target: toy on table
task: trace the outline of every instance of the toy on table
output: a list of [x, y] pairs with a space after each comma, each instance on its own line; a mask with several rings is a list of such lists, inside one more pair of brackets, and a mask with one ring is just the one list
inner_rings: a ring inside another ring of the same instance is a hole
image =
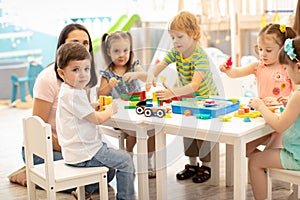
[[112, 96], [104, 96], [100, 95], [98, 99], [99, 103], [100, 103], [99, 110], [99, 111], [103, 111], [104, 109], [103, 105], [104, 106], [109, 105], [112, 101]]
[[166, 107], [162, 106], [158, 106], [154, 105], [150, 102], [147, 102], [147, 100], [143, 100], [136, 104], [136, 113], [140, 115], [143, 114], [147, 117], [156, 116], [160, 118], [164, 117], [168, 111], [168, 109]]
[[232, 57], [229, 57], [226, 63], [226, 69], [230, 69], [231, 68], [233, 63], [232, 62]]
[[153, 92], [152, 95], [152, 99], [149, 98], [141, 101], [136, 104], [136, 113], [140, 115], [143, 114], [147, 117], [156, 116], [160, 118], [164, 117], [169, 118], [171, 118], [171, 116], [169, 112], [172, 109], [163, 103], [170, 104], [171, 100], [159, 100], [156, 95], [156, 92]]
[[242, 121], [247, 122], [251, 122], [250, 117], [246, 115], [245, 117], [244, 115], [244, 120]]
[[223, 122], [229, 122], [232, 118], [232, 116], [228, 115], [224, 116], [219, 116], [218, 118]]
[[184, 99], [181, 101], [174, 102], [174, 100], [171, 104], [172, 110], [173, 113], [180, 114], [185, 114], [186, 110], [190, 110], [188, 111], [191, 112], [191, 115], [195, 116], [199, 119], [215, 118], [221, 115], [224, 115], [228, 113], [233, 112], [239, 109], [239, 104], [240, 102], [238, 101], [234, 103], [230, 100], [226, 99], [212, 99], [206, 98], [197, 97], [189, 99]]
[[212, 118], [210, 114], [195, 114], [196, 118], [199, 119], [204, 119], [202, 120], [211, 119]]
[[234, 117], [245, 118], [245, 116], [249, 117], [250, 118], [254, 118], [262, 116], [260, 115], [262, 114], [258, 111], [252, 110], [248, 107], [241, 107], [243, 108], [239, 108], [237, 112], [234, 113]]

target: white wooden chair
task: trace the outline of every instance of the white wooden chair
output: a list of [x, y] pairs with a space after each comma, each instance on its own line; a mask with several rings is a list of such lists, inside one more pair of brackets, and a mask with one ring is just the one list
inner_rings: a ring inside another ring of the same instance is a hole
[[[45, 190], [47, 194], [47, 199], [52, 200], [56, 200], [56, 192], [77, 187], [78, 189], [78, 199], [85, 199], [85, 191], [84, 186], [93, 183], [99, 183], [100, 196], [101, 200], [108, 200], [107, 175], [108, 167], [92, 167], [88, 168], [74, 167], [66, 165], [63, 160], [53, 161], [53, 154], [51, 126], [43, 121], [42, 119], [37, 116], [31, 116], [23, 119], [23, 125], [24, 141], [26, 164], [28, 199], [32, 200], [36, 200], [36, 184]], [[44, 159], [44, 164], [33, 165], [33, 155], [34, 154]]]
[[281, 169], [270, 168], [267, 170], [268, 188], [268, 198], [266, 199], [271, 200], [272, 198], [272, 181], [273, 179], [282, 181], [287, 182], [292, 184], [292, 189], [293, 193], [289, 196], [289, 200], [298, 200], [298, 185], [300, 185], [300, 171], [289, 170]]

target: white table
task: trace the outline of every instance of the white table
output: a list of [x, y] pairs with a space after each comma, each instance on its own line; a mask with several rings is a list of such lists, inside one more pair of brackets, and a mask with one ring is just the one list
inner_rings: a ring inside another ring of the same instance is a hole
[[[265, 123], [262, 117], [251, 119], [253, 122], [243, 122], [243, 119], [234, 117], [230, 122], [221, 122], [218, 118], [206, 120], [200, 120], [193, 116], [187, 117], [186, 116], [172, 113], [172, 118], [144, 117], [144, 115], [137, 115], [134, 109], [124, 109], [124, 105], [129, 103], [118, 99], [119, 112], [103, 125], [107, 125], [124, 129], [136, 131], [137, 141], [137, 158], [138, 164], [137, 169], [138, 175], [138, 198], [145, 200], [149, 199], [148, 176], [147, 141], [147, 130], [155, 128], [156, 136], [156, 171], [157, 199], [167, 200], [167, 176], [166, 172], [167, 168], [166, 157], [166, 134], [170, 134], [174, 135], [200, 139], [216, 143], [211, 154], [212, 162], [219, 166], [219, 143], [226, 143], [226, 185], [230, 186], [234, 185], [234, 200], [242, 200], [246, 199], [247, 170], [246, 147], [246, 143], [269, 134], [274, 131]], [[212, 167], [211, 185], [219, 185], [219, 167]], [[232, 182], [232, 172], [234, 179]]]
[[[234, 179], [233, 183], [234, 187], [234, 200], [242, 200], [246, 199], [247, 170], [246, 147], [246, 143], [266, 135], [274, 131], [265, 123], [264, 118], [258, 117], [260, 118], [251, 119], [253, 122], [243, 122], [243, 119], [234, 117], [230, 122], [221, 122], [218, 118], [207, 120], [199, 120], [193, 116], [187, 117], [183, 115], [172, 114], [172, 118], [165, 118], [161, 119], [153, 117], [144, 119], [144, 123], [146, 123], [154, 125], [156, 130], [156, 156], [157, 176], [156, 180], [157, 188], [157, 199], [167, 199], [167, 176], [166, 172], [167, 168], [166, 157], [166, 134], [178, 135], [191, 138], [201, 139], [203, 140], [226, 144], [226, 160], [227, 164], [226, 171], [226, 185], [232, 185], [231, 173], [233, 172]], [[212, 177], [213, 179], [213, 172], [218, 174], [217, 169], [212, 169]], [[233, 150], [234, 159], [229, 156], [232, 155]], [[233, 161], [234, 166], [230, 165]], [[212, 180], [214, 183], [216, 180]]]

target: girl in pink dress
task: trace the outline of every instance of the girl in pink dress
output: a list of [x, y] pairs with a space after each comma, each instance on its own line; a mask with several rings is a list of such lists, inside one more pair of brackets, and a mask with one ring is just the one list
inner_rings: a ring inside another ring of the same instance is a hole
[[[247, 76], [251, 74], [255, 75], [257, 84], [258, 96], [268, 106], [279, 105], [278, 98], [284, 98], [288, 97], [293, 89], [292, 84], [285, 71], [284, 66], [279, 63], [278, 58], [278, 53], [283, 46], [286, 39], [296, 37], [295, 31], [290, 27], [286, 27], [285, 25], [275, 24], [269, 24], [261, 29], [258, 35], [256, 49], [259, 55], [259, 61], [252, 63], [247, 66], [243, 67], [232, 68], [225, 63], [220, 66], [220, 71], [224, 72], [231, 78], [235, 78]], [[248, 143], [246, 151], [248, 157], [258, 151], [257, 147], [262, 144], [267, 146], [264, 148], [277, 148], [282, 147], [282, 134], [271, 134], [264, 137]]]

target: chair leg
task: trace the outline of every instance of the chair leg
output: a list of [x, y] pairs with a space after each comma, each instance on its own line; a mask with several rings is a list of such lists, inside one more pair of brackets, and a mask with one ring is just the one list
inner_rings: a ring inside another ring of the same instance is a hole
[[16, 99], [17, 92], [18, 86], [17, 87], [16, 83], [13, 82], [12, 85], [11, 102], [12, 104]]
[[102, 175], [101, 182], [99, 184], [99, 189], [100, 199], [103, 200], [108, 200], [108, 196], [107, 177], [106, 173]]
[[267, 171], [267, 200], [272, 200], [272, 178], [270, 177], [270, 173], [268, 168]]
[[292, 192], [289, 197], [288, 200], [298, 200], [298, 185], [294, 184], [291, 184], [291, 190]]
[[[27, 189], [28, 199], [32, 200], [36, 200], [36, 186], [33, 182], [29, 181], [27, 181]], [[28, 178], [27, 180], [29, 180]]]
[[56, 191], [54, 189], [48, 188], [47, 192], [47, 196], [49, 200], [56, 200]]
[[26, 98], [26, 92], [25, 83], [24, 82], [20, 82], [20, 98], [22, 102], [26, 102], [25, 96]]

